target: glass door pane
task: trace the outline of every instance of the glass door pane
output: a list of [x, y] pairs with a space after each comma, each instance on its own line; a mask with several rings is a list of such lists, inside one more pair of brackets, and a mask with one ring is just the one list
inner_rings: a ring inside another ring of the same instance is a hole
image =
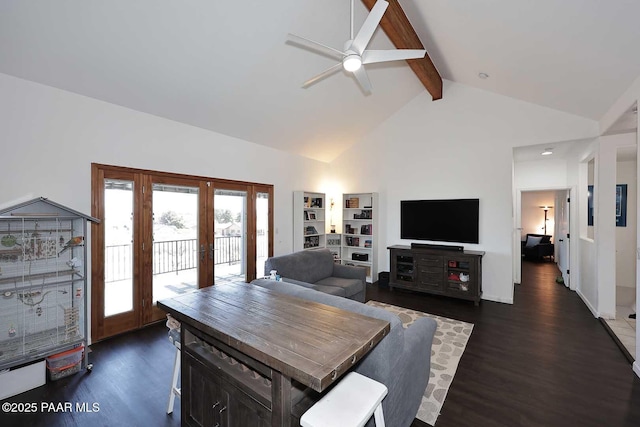
[[256, 277], [259, 278], [265, 276], [264, 266], [269, 254], [269, 193], [259, 192], [256, 195]]
[[104, 234], [105, 238], [104, 263], [104, 317], [132, 311], [134, 296], [133, 269], [133, 240], [134, 227], [133, 223], [134, 201], [134, 181], [104, 179]]
[[214, 269], [214, 283], [218, 284], [227, 281], [237, 282], [246, 280], [247, 228], [247, 191], [215, 189], [214, 196], [214, 245], [213, 249]]
[[169, 298], [198, 289], [198, 266], [199, 262], [198, 253], [198, 221], [199, 191], [198, 187], [183, 186], [160, 183], [154, 183], [152, 196], [153, 216], [152, 278], [152, 297], [153, 305], [159, 300]]

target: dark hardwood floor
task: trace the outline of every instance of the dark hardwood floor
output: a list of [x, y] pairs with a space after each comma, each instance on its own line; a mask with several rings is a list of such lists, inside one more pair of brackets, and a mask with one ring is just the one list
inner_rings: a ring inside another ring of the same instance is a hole
[[[435, 427], [494, 426], [598, 426], [640, 426], [640, 380], [633, 372], [630, 364], [600, 323], [590, 312], [576, 293], [554, 282], [558, 272], [554, 263], [523, 262], [522, 284], [515, 287], [514, 304], [510, 305], [483, 301], [478, 309], [470, 303], [435, 297], [419, 297], [412, 293], [371, 291], [369, 298], [474, 323], [474, 328]], [[427, 425], [416, 420], [414, 427]]]
[[[474, 323], [474, 329], [435, 427], [546, 426], [640, 426], [640, 383], [624, 356], [597, 319], [593, 317], [577, 294], [554, 282], [558, 272], [553, 263], [527, 263], [523, 265], [522, 284], [515, 287], [514, 305], [483, 301], [478, 308], [469, 302], [371, 286], [367, 298]], [[94, 344], [90, 355], [94, 368], [92, 374], [83, 372], [11, 398], [4, 402], [46, 402], [99, 403], [99, 413], [63, 413], [7, 414], [0, 411], [0, 426], [180, 426], [179, 399], [172, 416], [165, 414], [174, 350], [167, 338], [165, 325], [161, 324]], [[413, 427], [427, 426], [415, 420]]]

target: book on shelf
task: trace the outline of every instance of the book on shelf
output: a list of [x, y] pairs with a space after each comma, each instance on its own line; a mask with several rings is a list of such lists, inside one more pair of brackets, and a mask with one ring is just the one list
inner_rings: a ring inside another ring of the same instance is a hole
[[346, 199], [345, 202], [345, 208], [359, 208], [359, 198], [353, 197], [352, 198]]
[[316, 197], [318, 198], [311, 198], [310, 201], [310, 207], [313, 208], [322, 208], [323, 206], [323, 199], [320, 197]]
[[307, 226], [305, 229], [305, 235], [314, 235], [319, 234], [314, 226]]
[[345, 241], [347, 246], [358, 246], [360, 245], [360, 241], [359, 237], [345, 237]]
[[367, 235], [372, 235], [372, 224], [362, 224], [361, 227], [360, 234]]
[[354, 213], [353, 215], [354, 219], [372, 219], [372, 210], [363, 210], [359, 213]]
[[365, 248], [371, 248], [372, 246], [372, 240], [365, 240], [364, 245]]
[[317, 236], [312, 236], [308, 237], [305, 237], [304, 246], [305, 249], [318, 247], [319, 245], [319, 237]]

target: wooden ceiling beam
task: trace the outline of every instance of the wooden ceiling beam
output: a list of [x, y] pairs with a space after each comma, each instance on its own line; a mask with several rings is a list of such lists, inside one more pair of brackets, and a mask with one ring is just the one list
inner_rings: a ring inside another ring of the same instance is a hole
[[[401, 49], [424, 49], [423, 45], [397, 0], [387, 0], [389, 5], [380, 23], [380, 25], [396, 48]], [[416, 75], [431, 95], [434, 101], [442, 98], [442, 79], [427, 53], [423, 59], [417, 59], [407, 60], [407, 62]], [[371, 10], [378, 0], [362, 0], [366, 7]]]

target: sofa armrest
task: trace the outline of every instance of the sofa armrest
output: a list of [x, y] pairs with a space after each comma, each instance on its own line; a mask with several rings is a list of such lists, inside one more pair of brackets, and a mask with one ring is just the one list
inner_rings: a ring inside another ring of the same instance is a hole
[[350, 266], [334, 263], [332, 276], [337, 277], [349, 279], [358, 279], [362, 281], [364, 286], [366, 282], [366, 269], [361, 267]]
[[387, 385], [390, 393], [383, 403], [385, 415], [390, 421], [390, 425], [409, 426], [415, 418], [424, 394], [430, 380], [431, 358], [431, 348], [437, 325], [436, 320], [429, 318], [418, 318], [409, 328], [405, 329], [404, 348], [393, 371], [395, 375], [390, 379], [391, 383]]

